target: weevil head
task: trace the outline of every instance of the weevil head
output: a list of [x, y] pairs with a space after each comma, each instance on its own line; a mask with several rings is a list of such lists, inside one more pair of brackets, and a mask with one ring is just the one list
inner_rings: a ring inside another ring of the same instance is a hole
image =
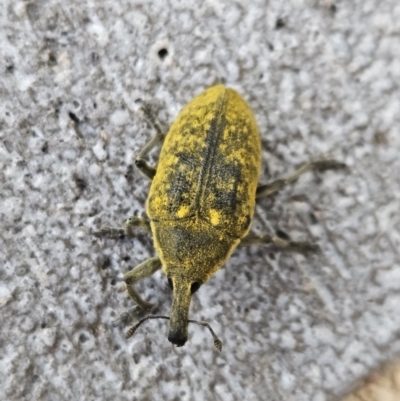
[[201, 282], [183, 274], [177, 274], [179, 275], [168, 276], [168, 281], [173, 291], [173, 299], [170, 316], [168, 339], [169, 341], [179, 347], [184, 345], [188, 338], [188, 316], [191, 299], [191, 295], [201, 287]]

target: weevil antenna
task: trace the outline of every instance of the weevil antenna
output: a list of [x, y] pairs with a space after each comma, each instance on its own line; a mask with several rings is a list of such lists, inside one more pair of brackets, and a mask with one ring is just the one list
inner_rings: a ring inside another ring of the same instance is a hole
[[208, 322], [202, 321], [190, 320], [189, 318], [188, 322], [190, 323], [194, 323], [207, 328], [210, 332], [213, 338], [214, 345], [216, 349], [220, 352], [222, 351], [222, 342], [217, 336], [213, 330], [211, 326]]
[[[168, 320], [171, 319], [167, 316], [159, 315], [148, 315], [143, 318], [134, 326], [129, 329], [126, 333], [125, 338], [127, 339], [133, 336], [139, 327], [146, 321], [150, 319], [164, 319]], [[211, 327], [209, 323], [204, 321], [188, 320], [188, 323], [193, 323], [207, 328], [210, 332], [213, 338], [214, 345], [217, 350], [221, 352], [222, 348], [222, 343], [220, 339], [219, 339]]]
[[125, 338], [127, 339], [133, 336], [139, 327], [146, 321], [150, 319], [165, 319], [169, 320], [169, 318], [168, 316], [158, 315], [148, 315], [143, 318], [134, 326], [129, 329], [126, 333]]

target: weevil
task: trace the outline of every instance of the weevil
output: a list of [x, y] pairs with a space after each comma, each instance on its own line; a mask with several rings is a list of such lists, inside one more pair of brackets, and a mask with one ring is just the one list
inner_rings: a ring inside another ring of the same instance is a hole
[[[187, 104], [171, 126], [167, 135], [163, 133], [160, 125], [146, 106], [142, 110], [155, 130], [155, 135], [137, 156], [135, 163], [139, 170], [152, 181], [146, 204], [147, 218], [133, 216], [126, 221], [124, 229], [104, 227], [94, 235], [115, 238], [123, 235], [134, 236], [134, 229], [139, 226], [149, 231], [152, 235], [157, 256], [148, 259], [124, 275], [124, 280], [130, 296], [143, 311], [150, 311], [154, 305], [144, 300], [133, 287], [135, 283], [162, 268], [173, 291], [173, 298], [170, 316], [160, 316], [148, 315], [126, 333], [129, 338], [145, 320], [156, 318], [169, 319], [168, 340], [177, 346], [183, 346], [188, 338], [188, 324], [192, 322], [206, 326], [213, 336], [216, 348], [221, 350], [222, 344], [208, 324], [188, 319], [191, 296], [219, 270], [237, 247], [255, 244], [273, 244], [280, 248], [303, 252], [314, 251], [318, 248], [311, 243], [286, 240], [269, 233], [258, 235], [249, 232], [254, 213], [256, 199], [274, 194], [288, 184], [294, 182], [304, 173], [311, 170], [318, 171], [343, 168], [345, 164], [332, 160], [319, 160], [305, 164], [286, 178], [277, 180], [269, 184], [259, 185], [258, 181], [261, 165], [261, 146], [260, 135], [252, 110], [236, 91], [219, 84], [207, 89]], [[158, 165], [152, 168], [144, 159], [152, 149], [162, 144]]]

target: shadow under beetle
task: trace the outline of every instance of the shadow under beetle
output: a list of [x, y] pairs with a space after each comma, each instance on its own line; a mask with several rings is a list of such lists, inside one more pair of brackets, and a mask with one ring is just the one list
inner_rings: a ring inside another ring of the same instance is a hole
[[[93, 234], [99, 237], [117, 238], [124, 235], [133, 236], [135, 227], [140, 226], [151, 233], [158, 256], [148, 259], [124, 275], [128, 293], [141, 309], [149, 312], [154, 305], [145, 301], [133, 287], [136, 282], [151, 275], [162, 268], [173, 291], [173, 299], [170, 317], [148, 315], [127, 332], [126, 338], [130, 337], [145, 320], [157, 318], [169, 319], [168, 340], [177, 346], [184, 346], [188, 337], [188, 322], [196, 323], [207, 327], [213, 336], [215, 348], [222, 350], [222, 344], [208, 323], [189, 320], [188, 315], [192, 294], [214, 274], [226, 261], [236, 247], [257, 244], [273, 244], [280, 248], [302, 252], [315, 251], [318, 246], [304, 242], [288, 241], [270, 234], [257, 235], [249, 233], [255, 206], [256, 198], [270, 196], [289, 184], [297, 180], [300, 175], [311, 170], [321, 171], [346, 167], [343, 163], [332, 160], [320, 160], [307, 163], [285, 179], [281, 179], [265, 185], [258, 185], [261, 162], [261, 149], [260, 136], [252, 111], [238, 93], [222, 85], [217, 85], [206, 90], [186, 105], [170, 128], [168, 134], [164, 135], [159, 123], [145, 105], [142, 109], [145, 115], [156, 131], [155, 135], [139, 154], [134, 162], [140, 171], [152, 181], [146, 205], [147, 219], [133, 216], [126, 221], [124, 229], [105, 227]], [[157, 167], [149, 166], [143, 158], [158, 144], [163, 144]]]

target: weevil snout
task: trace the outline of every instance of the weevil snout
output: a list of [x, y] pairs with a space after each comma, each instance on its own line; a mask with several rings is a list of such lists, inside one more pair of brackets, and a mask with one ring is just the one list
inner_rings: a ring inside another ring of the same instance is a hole
[[182, 331], [172, 331], [170, 330], [168, 335], [168, 339], [170, 342], [178, 347], [180, 347], [184, 345], [187, 341], [188, 337], [187, 333], [187, 329], [186, 328], [186, 333]]
[[200, 278], [196, 279], [192, 277], [187, 277], [180, 272], [177, 274], [168, 274], [168, 282], [173, 291], [173, 299], [170, 316], [156, 315], [148, 315], [142, 319], [134, 326], [129, 329], [126, 334], [126, 338], [133, 336], [139, 327], [146, 321], [150, 319], [165, 319], [170, 321], [169, 326], [168, 340], [173, 344], [179, 347], [183, 346], [188, 340], [188, 326], [190, 322], [207, 328], [213, 337], [214, 345], [220, 352], [222, 348], [222, 343], [213, 330], [208, 322], [188, 319], [189, 308], [190, 308], [191, 295], [198, 290], [204, 281]]
[[183, 276], [168, 277], [169, 283], [173, 290], [173, 300], [171, 309], [168, 339], [169, 341], [179, 347], [184, 345], [188, 338], [188, 316], [191, 299], [191, 295], [199, 288], [201, 284], [199, 281], [195, 281]]

